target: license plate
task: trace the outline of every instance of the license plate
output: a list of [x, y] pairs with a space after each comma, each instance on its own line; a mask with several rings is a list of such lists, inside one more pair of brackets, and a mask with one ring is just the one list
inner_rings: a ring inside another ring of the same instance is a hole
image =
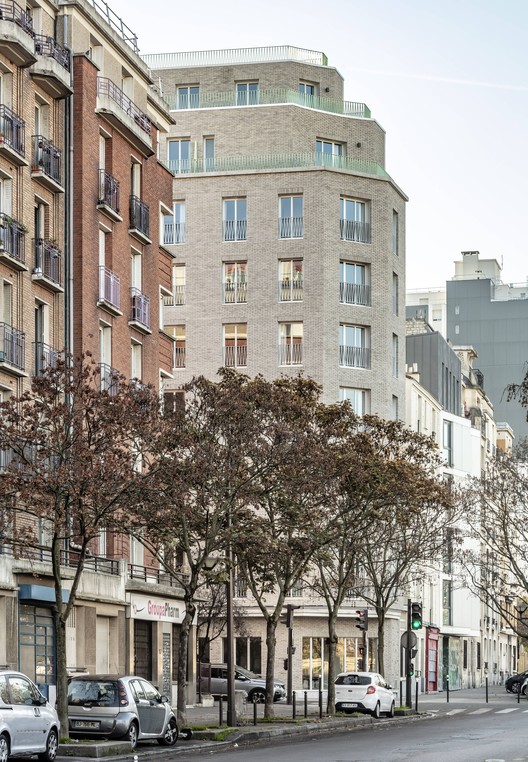
[[358, 705], [355, 703], [343, 703], [340, 705], [344, 708], [356, 708]]
[[74, 726], [75, 728], [84, 729], [98, 729], [100, 725], [101, 724], [97, 721], [74, 721]]

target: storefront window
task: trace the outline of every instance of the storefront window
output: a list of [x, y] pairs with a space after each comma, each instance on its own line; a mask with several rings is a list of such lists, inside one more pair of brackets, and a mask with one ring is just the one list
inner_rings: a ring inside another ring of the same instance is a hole
[[55, 640], [53, 619], [51, 609], [20, 603], [19, 612], [20, 670], [39, 685], [52, 685], [56, 684], [55, 670], [56, 666], [55, 657]]
[[[305, 690], [327, 689], [328, 665], [328, 638], [316, 638], [304, 637], [302, 648], [302, 683]], [[336, 647], [336, 674], [343, 671], [351, 671], [363, 669], [362, 664], [363, 650], [361, 638], [339, 638]], [[368, 671], [375, 671], [376, 663], [377, 639], [369, 639]]]

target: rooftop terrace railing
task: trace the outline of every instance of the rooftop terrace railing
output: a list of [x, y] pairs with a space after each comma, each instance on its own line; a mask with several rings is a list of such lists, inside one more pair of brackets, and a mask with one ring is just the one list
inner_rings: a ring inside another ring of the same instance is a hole
[[131, 46], [136, 53], [139, 53], [138, 40], [137, 36], [109, 6], [108, 3], [103, 0], [88, 0], [89, 4], [92, 5], [107, 22], [118, 35], [122, 38], [124, 42]]
[[258, 63], [262, 62], [291, 60], [315, 65], [328, 66], [327, 56], [322, 52], [285, 45], [281, 46], [255, 47], [248, 48], [182, 52], [163, 54], [151, 54], [143, 55], [142, 58], [151, 69], [165, 69], [183, 67], [227, 65], [241, 63]]

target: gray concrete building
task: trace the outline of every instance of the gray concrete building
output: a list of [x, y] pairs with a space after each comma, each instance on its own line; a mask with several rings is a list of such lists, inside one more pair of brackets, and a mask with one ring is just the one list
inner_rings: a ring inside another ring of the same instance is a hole
[[173, 292], [160, 295], [165, 305], [163, 330], [174, 338], [174, 373], [167, 385], [176, 388], [200, 372], [213, 378], [221, 365], [232, 365], [251, 376], [260, 373], [269, 378], [302, 372], [322, 383], [326, 402], [349, 398], [358, 413], [371, 412], [389, 418], [404, 412], [405, 346], [405, 195], [385, 170], [385, 133], [364, 104], [343, 100], [344, 80], [322, 53], [284, 46], [280, 47], [145, 56], [146, 61], [172, 109], [175, 122], [160, 157], [174, 173], [174, 208], [164, 211], [163, 246], [173, 255]]

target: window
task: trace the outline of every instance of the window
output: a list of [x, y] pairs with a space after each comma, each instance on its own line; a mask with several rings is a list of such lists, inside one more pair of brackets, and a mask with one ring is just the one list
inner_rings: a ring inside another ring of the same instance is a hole
[[340, 357], [339, 362], [340, 366], [362, 368], [370, 368], [369, 328], [368, 327], [344, 324], [341, 324], [339, 328], [339, 339]]
[[303, 297], [303, 260], [284, 260], [279, 263], [279, 301], [301, 301]]
[[166, 326], [165, 331], [175, 338], [173, 354], [173, 368], [186, 368], [186, 329], [184, 325], [176, 325], [174, 326]]
[[142, 257], [141, 253], [135, 250], [132, 250], [131, 255], [131, 288], [141, 291], [142, 287]]
[[215, 145], [214, 138], [210, 137], [204, 139], [204, 172], [214, 171], [215, 157]]
[[172, 215], [163, 215], [163, 244], [168, 245], [179, 244], [185, 242], [185, 230], [186, 212], [185, 201], [174, 202]]
[[13, 292], [12, 284], [8, 281], [5, 280], [0, 282], [2, 289], [0, 295], [0, 321], [8, 325], [12, 325]]
[[303, 237], [303, 196], [298, 195], [294, 196], [284, 196], [279, 198], [279, 235], [280, 239], [299, 238]]
[[175, 173], [187, 173], [191, 171], [191, 141], [187, 139], [168, 140], [168, 165], [170, 170]]
[[393, 273], [392, 288], [392, 296], [393, 310], [393, 314], [397, 316], [399, 315], [399, 280], [397, 274]]
[[302, 95], [307, 97], [305, 98], [306, 102], [311, 102], [312, 98], [316, 93], [316, 84], [307, 82], [301, 81], [300, 80], [298, 90]]
[[394, 377], [398, 378], [399, 366], [398, 358], [399, 350], [399, 340], [397, 335], [393, 333], [392, 340], [392, 373]]
[[224, 326], [224, 365], [228, 367], [238, 367], [247, 365], [247, 324], [242, 323], [238, 324], [228, 324]]
[[193, 109], [199, 107], [199, 85], [194, 85], [192, 86], [183, 86], [177, 87], [177, 109]]
[[399, 256], [399, 217], [397, 212], [393, 209], [392, 226], [392, 250], [394, 255]]
[[366, 306], [370, 306], [370, 299], [369, 268], [367, 265], [344, 261], [340, 261], [340, 302], [346, 304], [354, 304]]
[[234, 199], [225, 199], [223, 203], [223, 241], [237, 241], [246, 240], [247, 228], [247, 198], [236, 198]]
[[359, 416], [362, 416], [369, 413], [370, 403], [370, 394], [369, 390], [357, 388], [344, 387], [340, 387], [339, 392], [339, 398], [341, 402], [347, 400], [350, 404], [355, 413]]
[[131, 379], [141, 380], [142, 376], [142, 345], [138, 342], [131, 342], [131, 370], [130, 375]]
[[345, 146], [340, 143], [318, 139], [316, 142], [316, 162], [318, 165], [329, 166], [341, 166], [340, 158], [346, 155]]
[[281, 323], [279, 326], [279, 365], [298, 365], [302, 364], [303, 356], [303, 322], [296, 322], [294, 323]]
[[448, 626], [452, 625], [452, 581], [445, 579], [442, 582], [442, 606], [443, 610], [442, 614], [442, 623], [444, 626]]
[[399, 418], [399, 401], [397, 396], [393, 395], [392, 398], [392, 416], [393, 420], [398, 420]]
[[186, 264], [178, 264], [173, 267], [172, 278], [172, 289], [173, 295], [172, 304], [167, 304], [167, 301], [164, 302], [169, 306], [181, 306], [185, 304], [186, 300]]
[[446, 463], [447, 466], [452, 467], [453, 465], [453, 453], [452, 430], [452, 421], [446, 421], [446, 419], [443, 423], [443, 452]]
[[259, 103], [259, 86], [258, 82], [242, 82], [236, 84], [237, 105], [239, 106], [254, 105]]
[[100, 363], [110, 366], [112, 365], [112, 326], [101, 322], [99, 328], [99, 351]]
[[247, 300], [247, 262], [237, 262], [233, 263], [224, 263], [224, 303], [228, 304], [237, 303], [245, 303]]
[[364, 201], [354, 199], [345, 197], [341, 197], [340, 202], [340, 229], [341, 239], [344, 240], [365, 243], [370, 243], [370, 234], [369, 211], [368, 204]]

